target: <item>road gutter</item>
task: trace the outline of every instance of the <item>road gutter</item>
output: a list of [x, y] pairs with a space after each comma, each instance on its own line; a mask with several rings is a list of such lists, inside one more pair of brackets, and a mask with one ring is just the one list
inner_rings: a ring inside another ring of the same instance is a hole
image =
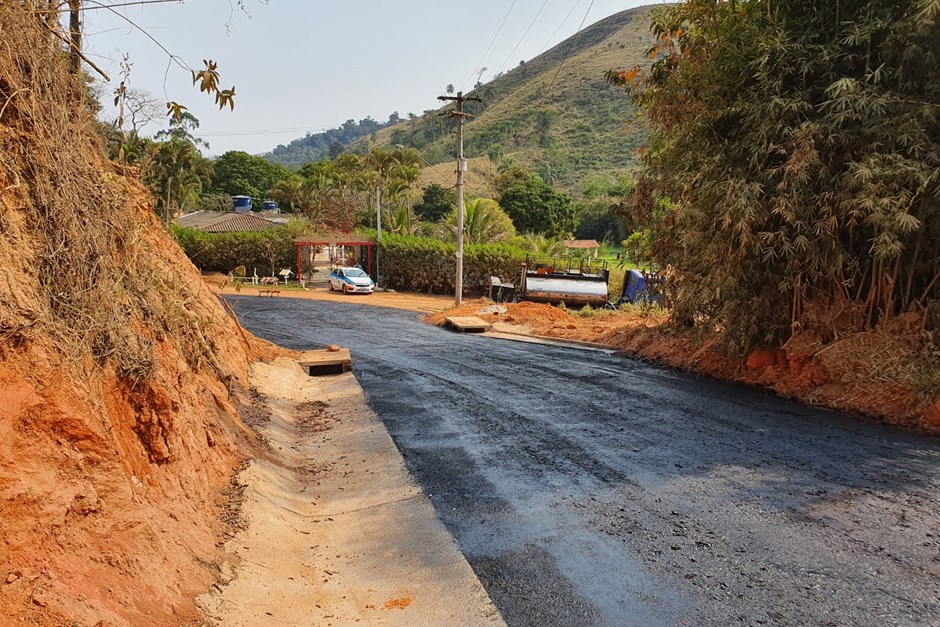
[[362, 624], [407, 625], [452, 624], [471, 625], [504, 625], [501, 617], [429, 501], [413, 479], [385, 427], [368, 406], [359, 384], [351, 373], [321, 378], [308, 377], [296, 363], [283, 357], [270, 364], [254, 364], [251, 370], [251, 385], [263, 395], [271, 419], [257, 430], [268, 442], [269, 454], [251, 461], [237, 478], [245, 487], [241, 513], [246, 527], [225, 545], [235, 559], [221, 567], [227, 581], [197, 599], [210, 622], [227, 626]]

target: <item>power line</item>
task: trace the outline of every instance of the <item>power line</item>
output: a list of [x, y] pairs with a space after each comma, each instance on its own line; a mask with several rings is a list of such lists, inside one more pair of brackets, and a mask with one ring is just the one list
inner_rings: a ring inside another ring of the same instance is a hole
[[549, 0], [544, 0], [544, 1], [527, 28], [519, 40], [498, 69], [497, 73], [501, 72], [528, 34], [547, 4]]
[[503, 28], [517, 0], [513, 0], [500, 25], [483, 55], [480, 60], [461, 87], [461, 92], [472, 77], [479, 69], [496, 40]]
[[[85, 11], [107, 9], [142, 5], [171, 3], [182, 4], [182, 0], [135, 0], [112, 4], [104, 4], [80, 7], [79, 11]], [[72, 11], [68, 8], [54, 9], [50, 11], [39, 11], [42, 12], [54, 12], [63, 13]]]
[[594, 4], [594, 0], [591, 0], [577, 31], [572, 37], [562, 60], [559, 64], [548, 88], [545, 90], [543, 99], [539, 106], [540, 107], [549, 96], [554, 85], [563, 66], [568, 59], [572, 49], [577, 40], [580, 33]]
[[567, 21], [576, 8], [579, 6], [582, 0], [576, 0], [575, 4], [571, 8], [568, 13], [549, 38], [539, 51], [539, 52], [536, 56], [544, 52], [555, 36], [562, 27]]
[[342, 127], [341, 123], [334, 125], [327, 125], [316, 127], [305, 126], [301, 127], [263, 129], [257, 129], [241, 131], [223, 131], [200, 133], [200, 136], [213, 137], [233, 136], [254, 135], [269, 135], [286, 133], [291, 132], [314, 131], [322, 131]]

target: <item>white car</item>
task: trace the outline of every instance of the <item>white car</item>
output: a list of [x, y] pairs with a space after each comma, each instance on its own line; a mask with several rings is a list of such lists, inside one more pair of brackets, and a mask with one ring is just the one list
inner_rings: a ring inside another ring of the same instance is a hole
[[347, 293], [373, 293], [375, 289], [375, 284], [369, 275], [360, 268], [352, 267], [337, 267], [329, 274], [329, 287], [330, 291], [337, 290]]

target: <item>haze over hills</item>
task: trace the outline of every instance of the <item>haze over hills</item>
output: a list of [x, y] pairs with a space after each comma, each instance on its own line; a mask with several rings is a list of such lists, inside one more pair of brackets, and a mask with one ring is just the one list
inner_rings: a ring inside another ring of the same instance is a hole
[[[623, 172], [638, 163], [637, 148], [645, 142], [646, 129], [636, 118], [635, 108], [621, 91], [607, 84], [604, 75], [608, 69], [625, 68], [647, 62], [645, 53], [654, 42], [649, 26], [652, 7], [641, 7], [614, 14], [590, 26], [533, 59], [468, 92], [482, 99], [483, 103], [469, 103], [464, 109], [476, 117], [465, 126], [465, 156], [476, 161], [491, 161], [493, 168], [478, 167], [478, 171], [495, 172], [495, 165], [511, 160], [541, 174], [548, 181], [573, 190], [587, 174]], [[425, 160], [447, 171], [455, 153], [454, 122], [432, 110], [394, 124], [366, 123], [358, 137], [344, 142], [346, 151], [363, 153], [375, 147], [417, 147]], [[289, 167], [298, 167], [318, 154], [325, 159], [338, 150], [338, 142], [318, 134], [299, 139], [264, 156]], [[486, 189], [483, 180], [478, 187]]]

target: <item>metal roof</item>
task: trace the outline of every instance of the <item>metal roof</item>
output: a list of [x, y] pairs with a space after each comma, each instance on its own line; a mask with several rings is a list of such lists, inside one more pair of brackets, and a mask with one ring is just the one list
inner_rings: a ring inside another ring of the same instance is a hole
[[232, 212], [218, 212], [203, 211], [181, 216], [178, 221], [180, 227], [191, 228], [209, 232], [261, 231], [276, 227], [277, 224], [269, 220], [248, 213]]

